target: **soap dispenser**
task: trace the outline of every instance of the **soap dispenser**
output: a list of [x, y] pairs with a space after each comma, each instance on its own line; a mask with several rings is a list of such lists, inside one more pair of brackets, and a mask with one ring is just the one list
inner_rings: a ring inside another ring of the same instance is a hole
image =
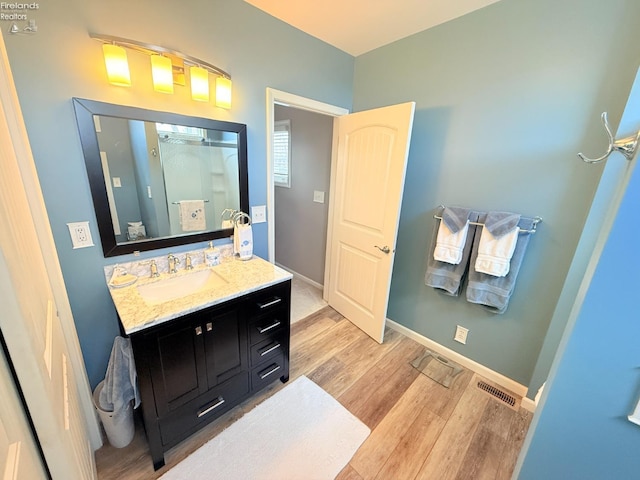
[[220, 264], [221, 259], [220, 258], [220, 250], [214, 246], [212, 241], [210, 241], [209, 246], [205, 251], [205, 262], [208, 268]]

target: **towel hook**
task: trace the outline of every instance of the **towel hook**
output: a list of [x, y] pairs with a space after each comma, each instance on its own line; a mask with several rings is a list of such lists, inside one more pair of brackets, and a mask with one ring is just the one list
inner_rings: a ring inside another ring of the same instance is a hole
[[585, 162], [588, 163], [597, 163], [608, 158], [613, 151], [616, 151], [620, 153], [628, 160], [632, 159], [640, 139], [640, 130], [634, 137], [633, 135], [619, 140], [615, 140], [608, 123], [607, 112], [602, 112], [601, 119], [603, 124], [609, 138], [609, 146], [607, 152], [603, 155], [595, 159], [591, 159], [586, 157], [581, 153], [576, 154]]

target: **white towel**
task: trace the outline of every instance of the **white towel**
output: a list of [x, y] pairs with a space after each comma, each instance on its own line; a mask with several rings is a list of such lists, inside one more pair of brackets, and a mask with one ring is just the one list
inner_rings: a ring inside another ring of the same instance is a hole
[[247, 260], [252, 258], [253, 252], [253, 241], [252, 228], [250, 224], [236, 224], [236, 227], [234, 237], [234, 245], [237, 241], [237, 252], [241, 260]]
[[183, 231], [197, 231], [206, 230], [206, 221], [204, 207], [204, 200], [183, 200], [179, 202], [180, 223]]
[[438, 231], [433, 255], [435, 260], [456, 265], [462, 260], [469, 224], [468, 220], [463, 227], [455, 233], [451, 231], [444, 221], [441, 221]]
[[482, 229], [475, 266], [475, 271], [499, 277], [505, 277], [509, 272], [511, 258], [515, 249], [520, 229], [516, 226], [506, 233], [498, 237], [494, 237], [486, 227]]

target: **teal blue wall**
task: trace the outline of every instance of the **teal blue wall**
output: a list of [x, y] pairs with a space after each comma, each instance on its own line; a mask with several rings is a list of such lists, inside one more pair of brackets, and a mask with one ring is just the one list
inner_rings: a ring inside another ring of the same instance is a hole
[[[97, 228], [71, 102], [72, 96], [120, 104], [248, 124], [249, 184], [251, 205], [266, 204], [265, 118], [266, 86], [347, 108], [351, 108], [354, 58], [271, 17], [240, 0], [193, 0], [186, 2], [70, 0], [40, 3], [40, 9], [29, 15], [37, 21], [39, 29], [36, 35], [6, 35], [5, 22], [1, 25], [43, 192], [90, 381], [93, 387], [103, 378], [113, 339], [118, 333], [116, 314], [104, 281], [103, 265], [132, 260], [132, 256], [104, 259], [100, 248]], [[108, 34], [175, 49], [209, 62], [229, 72], [233, 79], [233, 108], [229, 111], [191, 100], [188, 88], [178, 86], [174, 95], [158, 94], [152, 90], [147, 56], [128, 53], [134, 85], [130, 88], [112, 86], [106, 81], [100, 43], [89, 38], [88, 32]], [[73, 251], [66, 223], [88, 220], [97, 246]], [[256, 255], [267, 257], [267, 234], [266, 223], [254, 227]], [[144, 253], [140, 258], [165, 254], [167, 250]]]
[[[640, 203], [640, 169], [636, 168], [637, 158], [632, 165], [633, 173], [614, 223], [574, 325], [570, 325], [565, 337], [566, 347], [559, 354], [548, 383], [549, 391], [543, 400], [535, 417], [520, 461], [518, 478], [522, 480], [547, 479], [631, 479], [640, 477], [640, 426], [629, 422], [626, 417], [632, 413], [640, 397], [639, 347], [640, 325], [638, 318], [638, 272], [640, 268], [640, 251], [637, 246], [640, 233], [638, 210]], [[636, 97], [636, 131], [640, 124], [640, 97]]]
[[[640, 4], [634, 0], [594, 1], [504, 0], [466, 16], [354, 58], [264, 14], [241, 0], [195, 0], [179, 3], [62, 0], [42, 5], [34, 15], [40, 29], [36, 35], [4, 35], [91, 383], [95, 385], [104, 375], [112, 339], [117, 333], [116, 315], [101, 274], [103, 265], [133, 258], [104, 259], [99, 247], [72, 251], [66, 223], [89, 219], [96, 243], [98, 234], [70, 99], [76, 97], [245, 123], [249, 126], [250, 205], [266, 204], [265, 138], [265, 87], [271, 87], [356, 110], [414, 100], [417, 104], [388, 317], [535, 390], [545, 379], [585, 266], [585, 258], [593, 241], [587, 239], [575, 250], [603, 167], [584, 165], [575, 158], [577, 150], [599, 156], [605, 140], [597, 117], [607, 109], [615, 131], [639, 58], [640, 33], [634, 22], [640, 15]], [[439, 296], [423, 285], [428, 240], [433, 226], [432, 209], [440, 203], [466, 205], [482, 210], [501, 209], [545, 217], [530, 246], [511, 305], [505, 315], [493, 316], [463, 300]], [[146, 57], [130, 54], [134, 87], [113, 87], [106, 82], [99, 43], [87, 37], [89, 30], [171, 47], [215, 64], [233, 74], [235, 103], [230, 111], [191, 101], [187, 88], [177, 88], [173, 97], [153, 92]], [[256, 254], [267, 256], [266, 223], [255, 227]], [[456, 323], [471, 329], [466, 347], [451, 341]], [[165, 254], [158, 250], [141, 256]]]
[[[412, 100], [417, 102], [387, 317], [524, 385], [529, 385], [537, 365], [542, 364], [533, 393], [545, 379], [568, 315], [571, 301], [555, 310], [562, 289], [576, 293], [581, 274], [564, 285], [602, 169], [601, 165], [589, 166], [576, 159], [579, 150], [599, 157], [606, 145], [606, 137], [599, 122], [600, 113], [607, 110], [615, 132], [640, 59], [640, 2], [633, 0], [592, 1], [574, 0], [503, 0], [486, 8], [355, 58], [354, 111]], [[530, 216], [541, 215], [544, 220], [530, 245], [507, 313], [496, 316], [462, 299], [440, 295], [423, 284], [433, 220], [433, 209], [439, 204], [462, 205], [481, 210], [508, 210]], [[470, 329], [466, 346], [452, 341], [457, 323]], [[538, 358], [552, 318], [558, 318], [542, 358]], [[577, 271], [587, 266], [585, 257], [579, 261]]]

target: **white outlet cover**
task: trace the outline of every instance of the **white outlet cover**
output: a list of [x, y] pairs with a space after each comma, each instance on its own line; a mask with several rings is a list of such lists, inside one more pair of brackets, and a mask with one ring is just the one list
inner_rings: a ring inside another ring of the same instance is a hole
[[468, 333], [469, 330], [466, 328], [458, 325], [456, 328], [456, 334], [455, 332], [454, 340], [460, 343], [465, 344], [466, 344], [467, 337]]
[[73, 248], [74, 249], [84, 248], [94, 246], [88, 221], [83, 222], [79, 222], [67, 223], [71, 238], [72, 242]]
[[255, 206], [251, 207], [251, 220], [254, 224], [266, 222], [266, 205], [261, 205], [259, 206]]

